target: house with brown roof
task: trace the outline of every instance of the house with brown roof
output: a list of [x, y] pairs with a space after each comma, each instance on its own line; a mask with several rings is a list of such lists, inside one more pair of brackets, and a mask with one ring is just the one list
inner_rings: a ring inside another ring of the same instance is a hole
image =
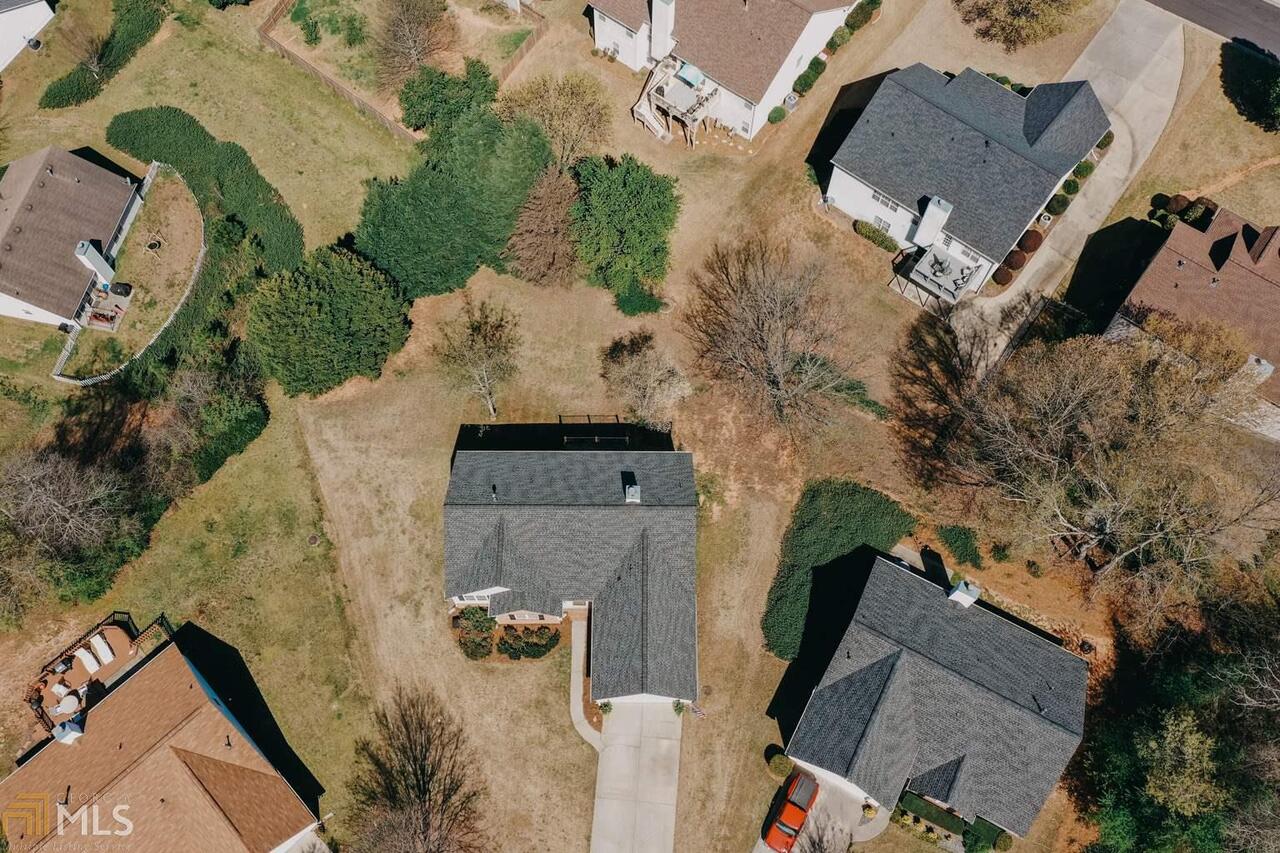
[[98, 326], [114, 329], [127, 302], [115, 297], [128, 295], [115, 280], [115, 257], [143, 200], [137, 183], [69, 152], [51, 146], [10, 163], [0, 178], [0, 315], [69, 328], [88, 326], [96, 317]]
[[1280, 361], [1280, 226], [1261, 227], [1222, 207], [1208, 211], [1209, 222], [1201, 229], [1178, 219], [1105, 333], [1113, 339], [1135, 333], [1153, 313], [1188, 322], [1215, 322], [1238, 332], [1251, 352], [1245, 368], [1257, 376], [1259, 407], [1248, 426], [1280, 441], [1280, 377], [1275, 370]]
[[[112, 659], [104, 695], [86, 692], [81, 709], [54, 729], [52, 736], [22, 758], [17, 769], [0, 782], [0, 820], [11, 851], [116, 850], [134, 853], [172, 853], [176, 851], [238, 851], [286, 853], [317, 849], [317, 816], [272, 763], [230, 706], [236, 701], [214, 686], [220, 673], [198, 669], [194, 651], [184, 649], [179, 637], [164, 636], [150, 653], [138, 647], [146, 633], [124, 630], [133, 623], [116, 618], [96, 627], [76, 647], [103, 665], [104, 655]], [[63, 675], [73, 681], [79, 661], [58, 673], [56, 664], [42, 675], [42, 682]]]
[[672, 119], [682, 127], [689, 142], [695, 141], [697, 129], [707, 123], [717, 124], [746, 139], [752, 139], [767, 124], [769, 111], [781, 105], [792, 90], [793, 84], [857, 4], [857, 0], [590, 0], [595, 46], [634, 70], [653, 69], [633, 110], [634, 117], [662, 139], [670, 140]]

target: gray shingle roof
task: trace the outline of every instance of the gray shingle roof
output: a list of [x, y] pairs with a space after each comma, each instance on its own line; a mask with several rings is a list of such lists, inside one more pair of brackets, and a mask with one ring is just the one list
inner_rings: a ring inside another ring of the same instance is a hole
[[39, 2], [45, 3], [48, 0], [0, 0], [0, 13], [3, 13], [27, 6]]
[[[563, 600], [588, 599], [592, 602], [591, 655], [591, 695], [597, 699], [644, 693], [688, 699], [697, 696], [695, 566], [697, 508], [691, 454], [672, 452], [559, 452], [467, 451], [456, 454], [445, 504], [445, 594], [452, 597], [496, 586], [510, 590], [491, 597], [490, 608], [493, 614], [525, 609], [560, 616]], [[621, 478], [624, 471], [632, 472], [641, 490], [641, 504], [626, 505]]]
[[1003, 259], [1064, 177], [1080, 161], [1084, 159], [1111, 125], [1088, 82], [1078, 81], [1038, 85], [1024, 98], [971, 68], [951, 79], [919, 62], [886, 77], [833, 159], [833, 163], [907, 206], [927, 204], [929, 197], [940, 196], [955, 207], [944, 229], [998, 262]]
[[988, 608], [976, 606], [964, 608], [947, 600], [944, 590], [917, 574], [881, 557], [876, 561], [852, 621], [788, 744], [787, 754], [846, 777], [883, 804], [895, 804], [904, 786], [944, 801], [970, 820], [979, 815], [1013, 832], [1025, 835], [1079, 744], [1083, 730], [1087, 665], [1082, 659]]

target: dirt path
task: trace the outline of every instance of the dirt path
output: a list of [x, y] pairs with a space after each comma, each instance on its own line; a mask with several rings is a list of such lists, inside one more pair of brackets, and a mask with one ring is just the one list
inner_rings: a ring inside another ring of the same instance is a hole
[[1265, 170], [1275, 166], [1280, 166], [1280, 155], [1254, 163], [1245, 168], [1233, 171], [1211, 184], [1198, 189], [1186, 191], [1184, 195], [1193, 198], [1201, 196], [1211, 197], [1239, 184], [1257, 172]]

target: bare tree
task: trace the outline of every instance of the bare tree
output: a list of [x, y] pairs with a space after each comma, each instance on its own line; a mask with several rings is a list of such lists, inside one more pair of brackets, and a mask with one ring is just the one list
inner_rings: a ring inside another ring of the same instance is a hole
[[420, 68], [455, 48], [458, 40], [457, 22], [449, 11], [446, 0], [384, 0], [375, 41], [378, 82], [383, 91], [398, 91]]
[[499, 113], [509, 119], [517, 115], [526, 115], [541, 126], [549, 141], [559, 170], [566, 171], [582, 157], [599, 150], [608, 144], [612, 135], [610, 104], [601, 82], [595, 77], [580, 71], [572, 71], [558, 78], [543, 74], [504, 95], [498, 105]]
[[79, 30], [71, 30], [66, 33], [65, 39], [79, 65], [91, 74], [95, 79], [101, 79], [104, 73], [107, 41], [107, 36]]
[[656, 427], [670, 429], [670, 409], [693, 391], [686, 379], [668, 356], [656, 348], [652, 331], [641, 329], [616, 339], [601, 352], [602, 375], [612, 394], [624, 404], [629, 415], [641, 422]]
[[56, 454], [27, 451], [12, 456], [0, 470], [0, 512], [18, 535], [36, 544], [42, 552], [55, 557], [70, 556], [101, 545], [118, 532], [118, 522], [123, 513], [124, 486], [120, 476], [98, 466], [82, 465]]
[[571, 208], [578, 196], [578, 187], [572, 177], [551, 167], [536, 182], [523, 204], [504, 255], [509, 260], [512, 272], [519, 277], [536, 285], [568, 285], [577, 277], [579, 264], [572, 228]]
[[482, 853], [491, 847], [481, 830], [480, 804], [487, 792], [474, 773], [474, 759], [462, 728], [430, 689], [399, 687], [391, 698], [374, 713], [374, 737], [357, 742], [355, 772], [350, 786], [361, 831], [355, 849], [363, 851], [395, 850], [399, 853]]
[[1226, 853], [1280, 853], [1280, 797], [1272, 791], [1254, 802], [1234, 810], [1223, 830], [1222, 849]]
[[825, 295], [820, 263], [795, 259], [788, 245], [754, 236], [734, 246], [716, 245], [700, 270], [690, 276], [694, 294], [684, 316], [685, 333], [695, 349], [698, 364], [709, 376], [734, 383], [739, 391], [781, 423], [820, 417], [826, 409], [827, 394], [841, 387], [846, 381], [833, 359], [837, 329]]
[[33, 545], [23, 541], [8, 530], [0, 529], [0, 627], [11, 627], [19, 624], [28, 606], [50, 588], [45, 566], [45, 561], [41, 559]]
[[491, 420], [497, 417], [496, 397], [500, 387], [518, 372], [516, 357], [521, 341], [518, 330], [518, 317], [504, 306], [482, 300], [477, 306], [468, 295], [464, 297], [463, 310], [451, 320], [440, 324], [441, 340], [435, 345], [434, 350], [446, 375], [455, 387], [480, 397], [487, 407]]
[[158, 407], [149, 417], [142, 433], [142, 440], [147, 452], [145, 474], [148, 484], [159, 493], [172, 497], [180, 495], [195, 484], [197, 479], [193, 458], [203, 439], [202, 434], [201, 412], [214, 396], [219, 378], [210, 372], [191, 369], [175, 371], [168, 384], [166, 393], [167, 405]]
[[1219, 677], [1232, 685], [1230, 696], [1233, 703], [1243, 708], [1271, 713], [1280, 713], [1280, 657], [1273, 648], [1248, 651], [1239, 663], [1226, 667]]

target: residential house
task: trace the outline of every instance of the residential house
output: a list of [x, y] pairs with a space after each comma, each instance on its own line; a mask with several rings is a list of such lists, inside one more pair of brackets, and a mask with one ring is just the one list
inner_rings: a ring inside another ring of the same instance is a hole
[[52, 19], [54, 15], [53, 9], [48, 0], [0, 0], [0, 71], [4, 70], [25, 48], [35, 48], [39, 46], [38, 34]]
[[142, 202], [137, 183], [66, 151], [51, 146], [10, 163], [0, 179], [0, 315], [63, 327], [97, 326], [115, 329], [127, 303], [128, 289], [114, 284], [114, 259]]
[[697, 129], [709, 121], [747, 139], [753, 139], [766, 124], [770, 110], [783, 104], [797, 78], [820, 52], [857, 2], [848, 0], [590, 0], [595, 45], [633, 70], [653, 69], [632, 114], [663, 140], [671, 138], [672, 120], [680, 124], [689, 142], [695, 141]]
[[886, 76], [833, 158], [834, 170], [825, 200], [849, 216], [880, 228], [910, 253], [908, 279], [926, 293], [948, 303], [980, 290], [997, 265], [1001, 263], [1079, 162], [1087, 158], [1110, 127], [1108, 117], [1087, 81], [1042, 84], [1021, 95], [971, 68], [953, 77], [918, 63]]
[[1014, 834], [1025, 835], [1082, 739], [1085, 709], [1087, 664], [1055, 640], [979, 600], [979, 589], [962, 581], [950, 592], [906, 565], [881, 556], [874, 563], [850, 623], [787, 744], [787, 754], [826, 785], [834, 785], [867, 802], [891, 809], [907, 789], [955, 811], [968, 821], [981, 817]]
[[1251, 353], [1245, 366], [1258, 381], [1258, 407], [1245, 424], [1263, 434], [1280, 441], [1280, 377], [1275, 370], [1280, 361], [1280, 226], [1259, 227], [1228, 209], [1209, 208], [1209, 222], [1201, 228], [1178, 220], [1107, 329], [1109, 338], [1131, 335], [1154, 313], [1189, 322], [1215, 322], [1238, 332]]
[[454, 455], [444, 509], [445, 591], [453, 608], [483, 606], [501, 624], [556, 624], [573, 612], [590, 616], [589, 673], [592, 699], [618, 701], [660, 698], [693, 701], [698, 694], [695, 577], [697, 506], [691, 453], [674, 451], [668, 434], [664, 447], [653, 441], [632, 441], [642, 433], [626, 425], [587, 425], [584, 430], [545, 424], [484, 428], [466, 427]]
[[52, 678], [74, 678], [85, 665], [105, 667], [111, 672], [99, 686], [104, 694], [69, 692], [59, 702], [78, 697], [87, 703], [72, 718], [54, 727], [51, 737], [21, 759], [18, 768], [0, 782], [0, 818], [9, 848], [17, 853], [70, 850], [125, 851], [129, 853], [171, 853], [175, 851], [219, 851], [249, 853], [299, 853], [315, 849], [317, 817], [273, 765], [228, 704], [232, 701], [210, 685], [217, 673], [202, 671], [167, 631], [152, 652], [144, 652], [126, 614], [115, 614], [75, 644], [66, 670], [47, 668], [40, 681], [48, 686]]

